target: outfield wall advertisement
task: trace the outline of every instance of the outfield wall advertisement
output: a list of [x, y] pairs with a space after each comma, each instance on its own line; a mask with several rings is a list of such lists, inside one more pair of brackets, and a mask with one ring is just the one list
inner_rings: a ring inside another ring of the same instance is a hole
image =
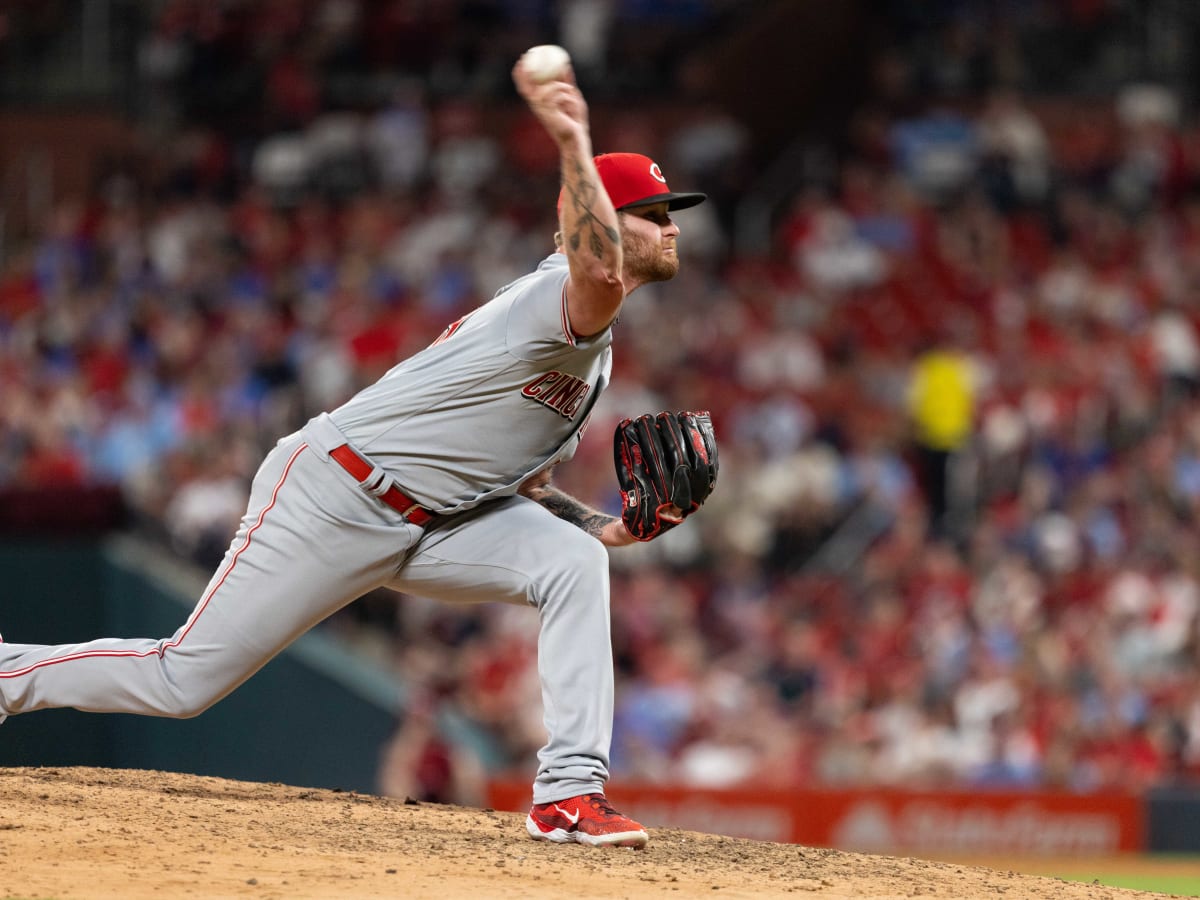
[[[609, 795], [618, 808], [647, 825], [680, 828], [756, 839], [885, 854], [1003, 854], [1052, 857], [1093, 856], [1145, 849], [1143, 800], [1136, 796], [1094, 796], [1070, 794], [986, 792], [913, 792], [893, 790], [701, 790], [624, 784], [613, 788]], [[520, 810], [527, 808], [531, 793], [527, 784], [493, 783], [488, 801], [497, 809]]]

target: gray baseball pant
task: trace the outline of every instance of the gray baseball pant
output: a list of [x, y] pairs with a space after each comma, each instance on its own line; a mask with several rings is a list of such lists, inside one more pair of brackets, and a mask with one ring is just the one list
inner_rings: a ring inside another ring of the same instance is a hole
[[529, 499], [514, 495], [418, 528], [368, 493], [328, 455], [329, 435], [302, 431], [283, 439], [265, 459], [254, 480], [246, 514], [224, 558], [187, 621], [168, 639], [102, 639], [80, 644], [51, 646], [0, 643], [0, 715], [66, 707], [93, 712], [119, 712], [183, 718], [197, 715], [233, 691], [302, 633], [363, 594], [382, 586], [447, 602], [501, 601], [533, 605], [539, 613], [538, 664], [548, 741], [541, 750], [532, 799], [539, 804], [602, 790], [608, 776], [613, 700], [607, 551], [599, 542]]

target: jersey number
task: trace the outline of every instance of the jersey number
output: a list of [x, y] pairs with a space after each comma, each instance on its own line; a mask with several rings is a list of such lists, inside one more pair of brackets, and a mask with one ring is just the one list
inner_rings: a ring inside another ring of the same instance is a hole
[[440, 335], [431, 343], [430, 347], [436, 346], [448, 340], [463, 324], [470, 314], [469, 313], [448, 325]]

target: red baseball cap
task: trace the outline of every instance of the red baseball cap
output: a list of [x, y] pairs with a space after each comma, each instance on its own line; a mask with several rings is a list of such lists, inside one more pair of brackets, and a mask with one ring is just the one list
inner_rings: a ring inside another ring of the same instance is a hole
[[[593, 158], [604, 186], [615, 209], [620, 210], [663, 202], [667, 202], [669, 210], [685, 209], [703, 202], [708, 196], [703, 193], [685, 193], [671, 192], [658, 164], [645, 155], [633, 153], [606, 153]], [[558, 205], [560, 212], [564, 196], [560, 190]]]

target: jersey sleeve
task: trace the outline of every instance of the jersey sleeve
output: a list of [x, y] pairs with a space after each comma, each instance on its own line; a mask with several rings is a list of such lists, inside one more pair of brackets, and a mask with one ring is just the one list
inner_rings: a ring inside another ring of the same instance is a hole
[[563, 266], [543, 273], [537, 278], [532, 279], [514, 294], [508, 312], [506, 335], [509, 352], [521, 359], [532, 360], [552, 358], [583, 344], [589, 344], [599, 339], [607, 339], [609, 330], [585, 340], [576, 336], [572, 329], [567, 309], [566, 294], [568, 270]]

